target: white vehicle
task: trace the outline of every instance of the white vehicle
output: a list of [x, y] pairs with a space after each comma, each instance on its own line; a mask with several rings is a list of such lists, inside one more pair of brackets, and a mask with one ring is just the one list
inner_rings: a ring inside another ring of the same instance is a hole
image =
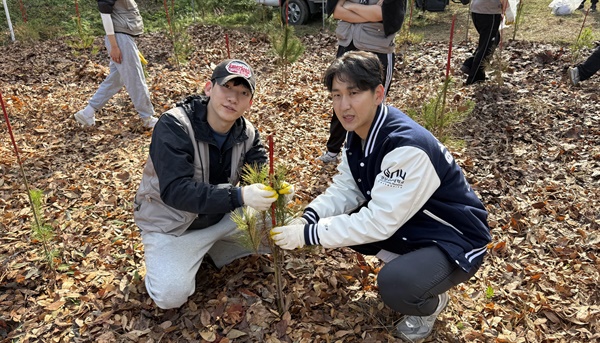
[[288, 19], [288, 23], [292, 25], [304, 25], [312, 15], [321, 14], [323, 10], [326, 0], [256, 0], [257, 3], [269, 6], [280, 7], [281, 15], [283, 20], [286, 21], [286, 12]]

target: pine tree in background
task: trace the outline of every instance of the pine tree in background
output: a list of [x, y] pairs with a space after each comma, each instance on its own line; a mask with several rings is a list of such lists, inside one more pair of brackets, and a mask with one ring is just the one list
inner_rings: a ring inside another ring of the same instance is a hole
[[282, 82], [287, 83], [287, 72], [289, 66], [298, 60], [305, 50], [304, 46], [300, 40], [295, 34], [294, 28], [286, 23], [283, 27], [283, 30], [277, 30], [275, 33], [271, 34], [271, 40], [273, 49], [277, 57], [277, 64], [280, 66], [282, 75]]

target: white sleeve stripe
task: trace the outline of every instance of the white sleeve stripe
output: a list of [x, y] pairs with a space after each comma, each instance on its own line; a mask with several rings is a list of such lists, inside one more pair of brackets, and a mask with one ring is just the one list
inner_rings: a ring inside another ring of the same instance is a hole
[[318, 226], [317, 224], [311, 224], [309, 225], [308, 226], [308, 238], [308, 245], [319, 245], [320, 243], [317, 230]]
[[384, 123], [387, 116], [387, 106], [381, 104], [381, 109], [379, 114], [376, 119], [376, 123], [373, 125], [373, 129], [370, 135], [367, 139], [365, 146], [365, 157], [369, 156], [373, 149], [380, 130]]

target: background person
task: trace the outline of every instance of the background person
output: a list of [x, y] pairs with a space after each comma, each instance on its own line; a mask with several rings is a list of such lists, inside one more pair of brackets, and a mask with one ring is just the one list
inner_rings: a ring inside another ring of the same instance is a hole
[[[385, 70], [384, 81], [384, 87], [387, 95], [392, 78], [395, 61], [395, 56], [394, 52], [395, 46], [394, 40], [397, 33], [401, 28], [406, 10], [406, 2], [402, 0], [328, 0], [327, 5], [329, 14], [333, 14], [334, 18], [339, 20], [336, 30], [336, 35], [338, 39], [338, 47], [336, 58], [340, 57], [348, 51], [361, 50], [375, 53], [380, 60]], [[318, 159], [326, 163], [336, 162], [346, 137], [346, 130], [333, 113], [330, 124], [330, 135], [326, 144], [327, 150]]]
[[467, 182], [464, 174], [447, 149], [429, 132], [396, 108], [382, 104], [385, 94], [382, 67], [377, 57], [371, 53], [355, 51], [347, 53], [332, 63], [325, 73], [324, 82], [331, 95], [335, 112], [348, 133], [346, 145], [338, 173], [327, 190], [312, 201], [304, 211], [302, 218], [296, 218], [291, 225], [273, 228], [271, 234], [275, 243], [285, 249], [294, 249], [309, 245], [321, 245], [326, 248], [349, 247], [363, 254], [375, 255], [385, 262], [377, 277], [379, 290], [384, 303], [394, 310], [407, 316], [397, 325], [397, 335], [411, 341], [423, 339], [430, 334], [437, 316], [447, 306], [449, 289], [470, 279], [479, 269], [491, 238], [487, 221], [487, 211]]
[[583, 81], [587, 80], [600, 70], [600, 47], [597, 47], [593, 52], [584, 62], [579, 64], [575, 67], [569, 68], [568, 73], [572, 84], [576, 85]]
[[158, 120], [153, 116], [154, 112], [140, 59], [140, 54], [136, 44], [134, 38], [143, 33], [143, 22], [135, 0], [98, 0], [98, 7], [100, 11], [103, 24], [106, 33], [105, 44], [110, 55], [109, 74], [89, 101], [86, 107], [74, 114], [75, 120], [83, 126], [95, 126], [95, 112], [99, 110], [117, 93], [125, 86], [136, 110], [139, 114], [143, 126], [152, 129]]
[[473, 23], [479, 35], [478, 45], [473, 56], [468, 58], [462, 65], [461, 70], [468, 75], [465, 84], [468, 85], [486, 80], [485, 68], [499, 43], [501, 38], [499, 28], [502, 21], [503, 7], [507, 5], [507, 0], [472, 0], [470, 8]]

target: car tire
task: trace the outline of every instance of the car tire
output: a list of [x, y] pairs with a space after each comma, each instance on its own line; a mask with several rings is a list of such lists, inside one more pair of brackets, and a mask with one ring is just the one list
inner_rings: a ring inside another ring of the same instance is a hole
[[305, 24], [308, 20], [310, 16], [310, 11], [308, 5], [305, 0], [286, 0], [284, 3], [285, 5], [281, 7], [281, 16], [284, 23], [286, 22], [286, 15], [288, 20], [287, 19], [288, 24], [293, 25], [301, 25]]

